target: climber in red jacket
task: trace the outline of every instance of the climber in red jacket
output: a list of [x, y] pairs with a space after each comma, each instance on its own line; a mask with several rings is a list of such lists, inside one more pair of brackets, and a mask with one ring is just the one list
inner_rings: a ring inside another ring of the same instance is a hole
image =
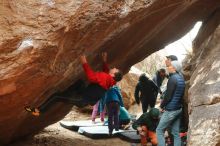
[[122, 74], [119, 70], [115, 68], [109, 69], [107, 63], [106, 64], [107, 58], [107, 53], [103, 53], [102, 55], [103, 63], [103, 71], [101, 72], [94, 72], [90, 67], [87, 62], [85, 55], [82, 55], [80, 58], [82, 65], [90, 83], [87, 87], [85, 87], [85, 83], [81, 80], [79, 80], [72, 85], [64, 91], [62, 92], [58, 92], [54, 94], [38, 107], [37, 108], [28, 106], [25, 107], [25, 110], [35, 116], [39, 116], [42, 113], [46, 111], [52, 106], [54, 102], [65, 102], [70, 103], [79, 107], [83, 107], [87, 105], [94, 105], [100, 99], [105, 96], [105, 92], [111, 87], [116, 84], [116, 82], [120, 81], [122, 78]]
[[83, 68], [87, 76], [88, 80], [92, 83], [96, 83], [100, 85], [102, 87], [107, 90], [111, 87], [116, 84], [116, 82], [120, 81], [122, 78], [122, 74], [119, 69], [115, 68], [109, 69], [107, 63], [106, 65], [107, 57], [107, 53], [103, 53], [102, 56], [104, 64], [103, 67], [103, 72], [94, 72], [90, 67], [87, 62], [85, 55], [83, 55], [79, 58], [81, 58], [81, 62], [83, 66]]

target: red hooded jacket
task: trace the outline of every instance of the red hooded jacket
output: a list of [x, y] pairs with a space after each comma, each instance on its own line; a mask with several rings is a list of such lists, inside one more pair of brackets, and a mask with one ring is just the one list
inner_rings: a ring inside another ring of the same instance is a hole
[[103, 72], [94, 72], [90, 67], [88, 64], [89, 63], [85, 63], [84, 65], [83, 63], [83, 67], [87, 77], [90, 82], [99, 84], [102, 87], [107, 90], [111, 87], [116, 84], [116, 82], [110, 74], [109, 76], [109, 69], [107, 64], [105, 62], [103, 65]]

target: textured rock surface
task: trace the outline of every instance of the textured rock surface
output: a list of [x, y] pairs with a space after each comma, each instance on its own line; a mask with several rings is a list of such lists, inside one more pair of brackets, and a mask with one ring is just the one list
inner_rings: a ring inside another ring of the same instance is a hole
[[98, 54], [103, 51], [109, 52], [109, 61], [111, 65], [119, 67], [126, 73], [130, 66], [141, 60], [150, 54], [164, 47], [165, 45], [178, 38], [190, 29], [196, 21], [206, 19], [219, 5], [219, 0], [178, 0], [121, 0], [117, 1], [101, 0], [41, 0], [37, 1], [33, 0], [12, 0], [8, 1], [4, 0], [0, 0], [0, 23], [1, 27], [0, 32], [0, 94], [0, 143], [6, 143], [31, 133], [33, 134], [48, 125], [57, 121], [66, 115], [72, 106], [61, 104], [57, 104], [45, 114], [38, 118], [31, 117], [23, 109], [25, 105], [29, 104], [33, 106], [37, 106], [49, 97], [52, 93], [63, 90], [79, 78], [83, 77], [82, 68], [79, 64], [78, 56], [83, 53], [89, 56], [88, 58], [94, 68], [101, 66], [98, 62]]
[[134, 92], [135, 88], [139, 78], [139, 75], [131, 73], [129, 73], [125, 75], [122, 82], [121, 81], [119, 85], [122, 91], [122, 93], [124, 104], [127, 109], [129, 109], [130, 106], [131, 108], [132, 103], [133, 105], [135, 101]]
[[209, 146], [220, 146], [220, 84], [220, 23], [220, 11], [216, 11], [204, 24], [200, 31], [198, 36], [194, 42], [194, 57], [190, 64], [193, 66], [191, 70], [193, 73], [190, 80], [189, 98], [190, 102], [189, 108], [190, 110], [189, 128], [190, 130], [189, 145], [196, 146], [204, 145]]

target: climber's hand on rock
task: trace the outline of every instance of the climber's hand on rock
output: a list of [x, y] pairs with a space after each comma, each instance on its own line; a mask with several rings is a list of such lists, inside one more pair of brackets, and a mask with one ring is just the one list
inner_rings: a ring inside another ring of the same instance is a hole
[[103, 62], [107, 62], [107, 52], [103, 52], [102, 54], [102, 58]]
[[86, 59], [85, 55], [81, 55], [80, 58], [81, 63], [83, 64], [87, 63], [87, 59]]

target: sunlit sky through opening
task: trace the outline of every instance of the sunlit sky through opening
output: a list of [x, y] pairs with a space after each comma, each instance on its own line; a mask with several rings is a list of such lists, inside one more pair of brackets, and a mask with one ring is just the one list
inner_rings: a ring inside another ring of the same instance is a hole
[[185, 57], [187, 53], [187, 52], [191, 52], [192, 50], [192, 42], [196, 36], [202, 24], [202, 22], [200, 21], [198, 22], [197, 22], [193, 28], [184, 36], [178, 40], [168, 45], [164, 48], [166, 50], [166, 54], [169, 55], [176, 55], [181, 62]]

